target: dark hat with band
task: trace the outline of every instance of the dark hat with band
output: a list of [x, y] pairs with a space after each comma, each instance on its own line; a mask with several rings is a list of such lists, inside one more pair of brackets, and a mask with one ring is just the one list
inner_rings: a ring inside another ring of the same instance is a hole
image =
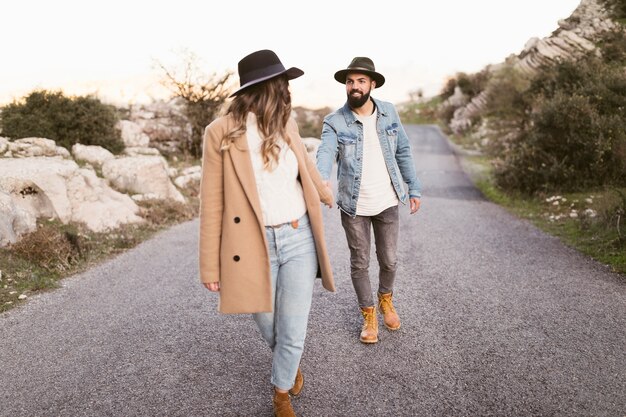
[[294, 67], [285, 70], [285, 68], [276, 54], [270, 50], [259, 50], [248, 55], [239, 61], [238, 66], [238, 72], [240, 80], [240, 87], [228, 97], [232, 97], [238, 94], [243, 90], [251, 86], [283, 74], [286, 74], [289, 80], [299, 77], [305, 73], [301, 69]]
[[364, 57], [355, 57], [348, 66], [347, 69], [340, 70], [335, 73], [334, 77], [339, 83], [345, 84], [347, 75], [349, 72], [363, 73], [371, 77], [376, 83], [376, 88], [381, 87], [385, 83], [385, 79], [383, 75], [375, 71], [375, 67], [373, 62], [370, 58]]

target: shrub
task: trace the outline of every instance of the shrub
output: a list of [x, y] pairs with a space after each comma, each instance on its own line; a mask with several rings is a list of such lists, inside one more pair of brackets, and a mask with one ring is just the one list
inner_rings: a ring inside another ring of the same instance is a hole
[[19, 257], [37, 265], [39, 267], [51, 272], [61, 272], [66, 271], [82, 257], [82, 250], [78, 234], [70, 230], [64, 231], [52, 224], [40, 224], [38, 228], [33, 232], [26, 235], [20, 240], [10, 247], [14, 254]]
[[530, 97], [527, 93], [530, 83], [529, 77], [509, 66], [505, 66], [493, 76], [487, 87], [487, 101], [483, 114], [489, 132], [488, 136], [489, 144], [485, 150], [490, 156], [501, 156], [508, 148], [510, 140], [517, 140], [517, 136], [526, 129], [529, 120], [528, 116], [531, 108]]
[[60, 91], [55, 92], [43, 90], [35, 90], [21, 100], [6, 105], [0, 114], [0, 127], [4, 136], [14, 139], [29, 137], [42, 137], [55, 140], [57, 144], [70, 150], [73, 144], [78, 143], [86, 145], [98, 145], [118, 154], [124, 147], [119, 130], [115, 128], [118, 118], [117, 111], [114, 106], [102, 103], [99, 99], [89, 96], [67, 97]]
[[469, 97], [470, 100], [482, 92], [485, 88], [490, 78], [489, 70], [485, 69], [477, 73], [469, 74], [462, 72], [457, 73], [455, 77], [448, 80], [442, 89], [440, 95], [442, 99], [448, 98], [454, 94], [454, 90], [458, 86], [465, 95]]
[[626, 128], [623, 117], [626, 106], [626, 75], [620, 65], [609, 65], [594, 57], [589, 57], [575, 63], [564, 62], [540, 72], [525, 94], [530, 96], [532, 110], [524, 127], [500, 154], [496, 164], [495, 175], [499, 185], [529, 192], [553, 190], [574, 191], [587, 187], [603, 185], [620, 185], [626, 183]]

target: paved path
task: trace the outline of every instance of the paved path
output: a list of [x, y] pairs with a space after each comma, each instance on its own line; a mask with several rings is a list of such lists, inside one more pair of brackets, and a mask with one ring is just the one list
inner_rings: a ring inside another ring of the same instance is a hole
[[[307, 385], [294, 403], [298, 416], [626, 416], [626, 280], [569, 248], [482, 198], [463, 173], [443, 136], [433, 127], [407, 126], [425, 189], [422, 209], [416, 217], [402, 207], [400, 266], [395, 302], [403, 320], [402, 329], [393, 334], [383, 329], [381, 343], [367, 346], [358, 342], [360, 319], [349, 277], [348, 253], [337, 209], [325, 210], [327, 232], [339, 291], [329, 294], [316, 285], [303, 367]], [[171, 228], [132, 250], [81, 275], [66, 280], [62, 288], [34, 298], [21, 307], [0, 315], [0, 416], [270, 416], [269, 353], [249, 316], [221, 316], [215, 312], [215, 296], [201, 288], [197, 279], [196, 245], [197, 220]]]

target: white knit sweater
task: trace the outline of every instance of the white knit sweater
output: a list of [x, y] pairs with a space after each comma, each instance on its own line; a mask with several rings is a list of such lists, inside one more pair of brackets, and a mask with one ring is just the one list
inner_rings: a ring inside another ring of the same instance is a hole
[[298, 179], [298, 163], [295, 155], [286, 143], [281, 141], [282, 146], [277, 166], [271, 171], [265, 170], [261, 153], [262, 139], [258, 130], [256, 116], [252, 113], [248, 113], [247, 120], [247, 137], [250, 153], [264, 220], [266, 226], [287, 223], [299, 218], [306, 213], [306, 209], [302, 187]]

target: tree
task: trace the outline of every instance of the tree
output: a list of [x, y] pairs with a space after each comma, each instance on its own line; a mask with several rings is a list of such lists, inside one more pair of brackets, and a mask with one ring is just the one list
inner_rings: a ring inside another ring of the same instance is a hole
[[233, 74], [230, 70], [221, 75], [215, 73], [208, 75], [200, 69], [199, 58], [194, 53], [185, 50], [178, 54], [181, 58], [180, 65], [173, 68], [167, 66], [160, 62], [156, 62], [157, 66], [163, 71], [164, 76], [162, 83], [172, 94], [172, 98], [182, 101], [185, 115], [191, 126], [191, 137], [182, 144], [182, 151], [194, 157], [200, 157], [202, 153], [202, 144], [204, 129], [216, 117], [229, 95], [231, 90], [229, 82]]

